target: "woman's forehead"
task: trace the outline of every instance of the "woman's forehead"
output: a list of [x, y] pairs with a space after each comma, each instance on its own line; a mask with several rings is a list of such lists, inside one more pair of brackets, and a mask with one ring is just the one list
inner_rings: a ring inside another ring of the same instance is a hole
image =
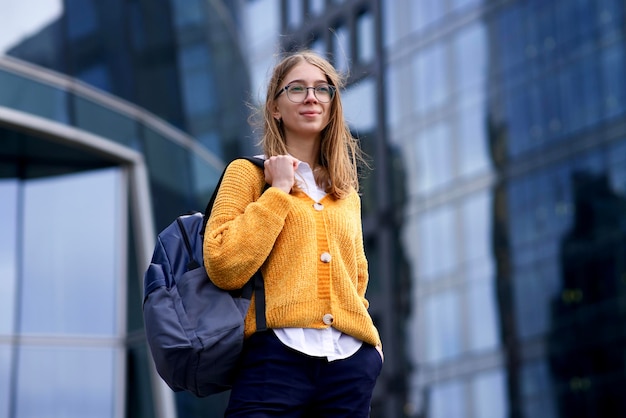
[[321, 81], [326, 81], [326, 76], [322, 70], [316, 66], [305, 61], [304, 61], [297, 64], [286, 74], [285, 79], [286, 81], [295, 80], [312, 81], [310, 82]]

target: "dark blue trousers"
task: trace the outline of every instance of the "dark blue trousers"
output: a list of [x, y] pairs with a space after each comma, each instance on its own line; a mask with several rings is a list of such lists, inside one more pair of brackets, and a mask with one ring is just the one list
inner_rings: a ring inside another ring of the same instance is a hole
[[265, 417], [314, 418], [369, 418], [372, 393], [382, 367], [382, 358], [373, 346], [364, 343], [357, 353], [346, 359], [329, 362], [326, 358], [311, 357], [285, 346], [271, 330], [254, 334], [245, 342], [241, 365], [234, 385], [232, 389], [229, 404], [225, 416], [231, 418], [235, 417], [258, 418]]

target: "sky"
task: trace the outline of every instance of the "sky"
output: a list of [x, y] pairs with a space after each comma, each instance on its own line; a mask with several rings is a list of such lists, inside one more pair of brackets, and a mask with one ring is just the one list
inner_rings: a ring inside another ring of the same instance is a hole
[[62, 9], [62, 0], [29, 0], [25, 1], [5, 0], [0, 0], [0, 42], [0, 55], [4, 55], [6, 50], [32, 34], [36, 33], [43, 27], [60, 16]]

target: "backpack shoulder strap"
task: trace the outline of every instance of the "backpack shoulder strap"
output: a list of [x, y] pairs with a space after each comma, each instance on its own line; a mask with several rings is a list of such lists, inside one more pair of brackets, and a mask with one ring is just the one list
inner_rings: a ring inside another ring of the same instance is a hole
[[[267, 330], [265, 311], [265, 301], [264, 282], [260, 270], [258, 270], [242, 289], [242, 297], [250, 299], [253, 292], [255, 296], [255, 309], [256, 325], [257, 331], [263, 331]], [[220, 186], [224, 176], [226, 169], [224, 169], [204, 212], [203, 221], [203, 225], [200, 234], [204, 235], [207, 223]], [[236, 159], [244, 159], [249, 161], [261, 169], [264, 169], [264, 159], [256, 157], [244, 156]], [[266, 183], [265, 188], [268, 188]]]
[[[212, 195], [207, 205], [203, 214], [203, 225], [201, 231], [201, 235], [204, 235], [206, 227], [207, 222], [211, 212], [220, 186], [226, 171], [226, 167], [222, 173], [215, 187]], [[264, 159], [256, 157], [244, 156], [235, 159], [234, 161], [238, 159], [243, 159], [247, 160], [251, 162], [258, 167], [262, 169], [264, 168]]]

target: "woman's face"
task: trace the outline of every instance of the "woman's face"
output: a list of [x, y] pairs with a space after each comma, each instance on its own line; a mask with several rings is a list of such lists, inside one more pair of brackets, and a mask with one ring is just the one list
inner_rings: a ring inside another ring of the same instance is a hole
[[286, 91], [282, 91], [275, 101], [275, 109], [273, 113], [274, 118], [281, 119], [287, 143], [298, 140], [319, 140], [321, 131], [328, 125], [333, 94], [327, 104], [317, 99], [322, 96], [323, 92], [317, 92], [318, 98], [313, 90], [307, 87], [315, 87], [328, 84], [325, 75], [318, 67], [303, 61], [290, 70], [284, 78], [283, 84], [279, 87], [284, 88], [289, 85], [299, 85], [306, 88], [303, 98], [294, 94], [290, 95], [292, 99], [303, 100], [299, 103], [293, 103]]

